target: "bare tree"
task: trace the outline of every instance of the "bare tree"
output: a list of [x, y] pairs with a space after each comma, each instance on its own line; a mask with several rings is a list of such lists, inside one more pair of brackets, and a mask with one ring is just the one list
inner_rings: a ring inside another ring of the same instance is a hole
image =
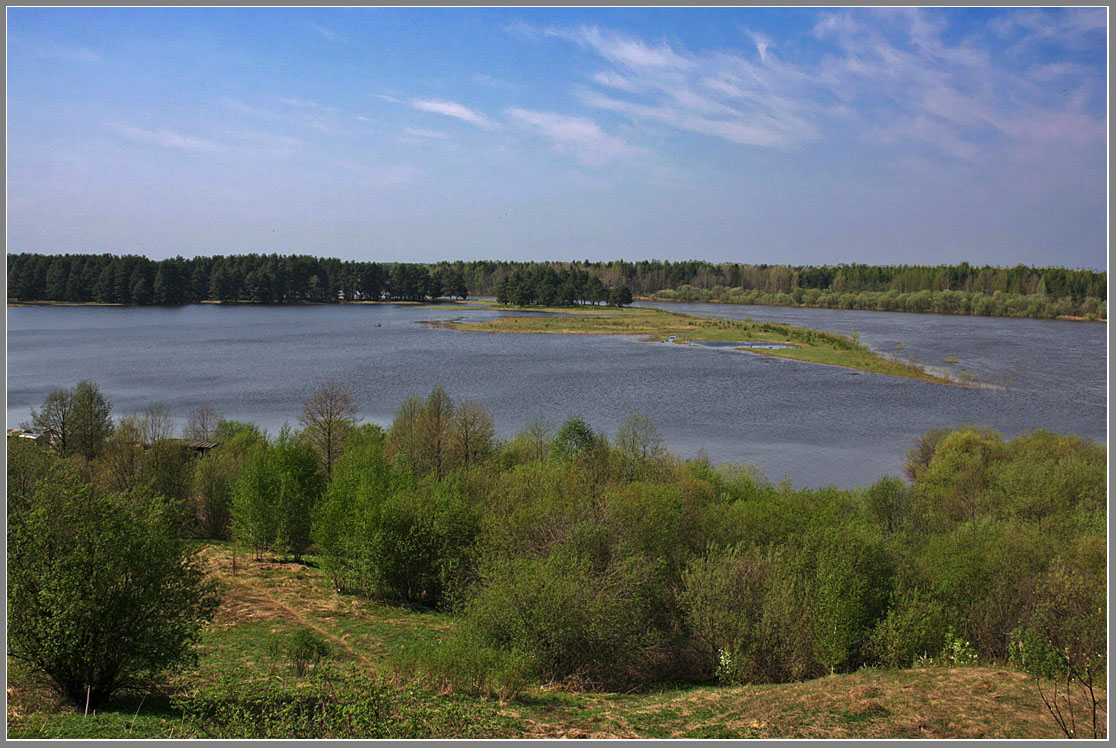
[[529, 423], [524, 432], [527, 436], [534, 450], [536, 460], [543, 461], [549, 452], [554, 430], [553, 424], [543, 417], [541, 417]]
[[428, 468], [422, 472], [433, 471], [437, 479], [442, 479], [448, 471], [448, 438], [454, 412], [454, 405], [451, 398], [442, 387], [438, 387], [428, 396], [419, 424], [419, 430], [423, 437], [425, 464]]
[[216, 430], [219, 419], [217, 412], [209, 403], [204, 403], [192, 409], [184, 434], [185, 438], [203, 441], [210, 441]]
[[339, 455], [345, 438], [352, 427], [358, 412], [354, 399], [348, 389], [342, 384], [331, 381], [325, 384], [304, 402], [304, 410], [299, 420], [304, 430], [304, 436], [319, 455], [327, 480], [331, 477], [333, 463]]
[[166, 405], [160, 402], [156, 402], [147, 406], [141, 415], [139, 423], [141, 438], [145, 444], [152, 445], [172, 437], [174, 433], [174, 417]]
[[452, 417], [452, 427], [450, 438], [454, 465], [469, 465], [479, 461], [491, 453], [495, 430], [492, 417], [483, 407], [469, 400], [458, 403]]
[[616, 442], [628, 477], [632, 479], [646, 477], [654, 471], [654, 467], [662, 461], [666, 454], [660, 434], [650, 418], [635, 411], [619, 425]]

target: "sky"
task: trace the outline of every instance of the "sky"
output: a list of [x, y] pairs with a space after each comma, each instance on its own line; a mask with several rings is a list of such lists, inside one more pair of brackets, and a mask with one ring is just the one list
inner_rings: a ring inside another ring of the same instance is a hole
[[797, 264], [873, 263], [1107, 266], [1107, 9], [531, 8], [8, 8], [7, 13], [7, 251], [136, 253], [153, 257], [280, 252], [376, 261], [694, 259], [722, 262]]

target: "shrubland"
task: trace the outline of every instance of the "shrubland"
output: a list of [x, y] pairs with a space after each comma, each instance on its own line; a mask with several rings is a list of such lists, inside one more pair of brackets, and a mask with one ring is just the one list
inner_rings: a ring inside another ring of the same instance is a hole
[[[800, 489], [767, 480], [757, 469], [672, 456], [649, 420], [634, 413], [611, 439], [576, 415], [559, 425], [533, 424], [511, 440], [499, 441], [483, 407], [439, 391], [406, 401], [389, 429], [350, 421], [327, 464], [321, 441], [286, 428], [274, 439], [248, 424], [220, 422], [217, 447], [198, 458], [172, 439], [138, 440], [111, 432], [93, 453], [59, 453], [19, 438], [8, 438], [10, 655], [41, 671], [75, 704], [93, 687], [99, 696], [157, 679], [160, 671], [189, 662], [188, 646], [212, 611], [212, 597], [182, 539], [228, 539], [242, 551], [316, 564], [342, 597], [443, 613], [453, 622], [438, 646], [414, 652], [404, 666], [414, 677], [468, 694], [513, 698], [533, 683], [584, 691], [646, 691], [682, 684], [778, 684], [873, 668], [985, 665], [1015, 668], [1067, 689], [1096, 689], [1104, 682], [1106, 642], [1106, 449], [1088, 440], [1039, 430], [1008, 440], [987, 429], [967, 426], [928, 433], [911, 449], [904, 472], [859, 489]], [[81, 656], [106, 661], [83, 664], [63, 650], [76, 631], [64, 622], [78, 620], [103, 641], [118, 609], [139, 622], [151, 610], [144, 595], [162, 595], [168, 621], [116, 676], [113, 638]], [[244, 695], [206, 718], [252, 720], [267, 704]], [[342, 735], [342, 711], [291, 712], [291, 717]], [[316, 643], [291, 641], [281, 651], [323, 653]], [[243, 735], [276, 735], [261, 722]], [[329, 705], [349, 691], [329, 685]], [[122, 581], [137, 585], [133, 601]], [[1057, 708], [1059, 691], [1044, 696]]]

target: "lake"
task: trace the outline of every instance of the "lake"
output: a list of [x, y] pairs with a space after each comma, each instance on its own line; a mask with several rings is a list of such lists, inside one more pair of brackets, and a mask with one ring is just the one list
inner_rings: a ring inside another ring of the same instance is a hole
[[491, 410], [500, 436], [510, 436], [540, 416], [557, 424], [575, 414], [612, 436], [625, 416], [636, 410], [652, 418], [672, 452], [690, 458], [703, 448], [712, 461], [756, 464], [774, 481], [788, 476], [795, 486], [859, 486], [900, 471], [907, 449], [927, 429], [971, 423], [991, 427], [1011, 437], [1040, 427], [1104, 441], [1106, 430], [1106, 324], [709, 304], [651, 304], [676, 311], [738, 319], [774, 320], [844, 334], [856, 333], [875, 350], [1009, 384], [1007, 388], [961, 388], [721, 349], [643, 342], [623, 337], [465, 333], [417, 323], [459, 316], [482, 320], [498, 312], [389, 305], [114, 307], [13, 307], [7, 309], [7, 426], [26, 420], [49, 392], [89, 378], [98, 384], [119, 417], [161, 400], [184, 424], [191, 408], [207, 401], [225, 418], [253, 421], [275, 434], [285, 421], [296, 426], [303, 399], [328, 378], [347, 384], [359, 403], [362, 419], [387, 426], [404, 398], [442, 386], [455, 398], [471, 398]]

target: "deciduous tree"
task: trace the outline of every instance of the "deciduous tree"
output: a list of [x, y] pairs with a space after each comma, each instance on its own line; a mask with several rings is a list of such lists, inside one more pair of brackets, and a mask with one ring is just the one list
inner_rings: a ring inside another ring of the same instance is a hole
[[331, 477], [334, 462], [341, 451], [345, 439], [352, 428], [358, 411], [354, 400], [348, 388], [338, 382], [330, 381], [325, 384], [305, 401], [302, 415], [299, 420], [304, 429], [303, 436], [310, 443], [320, 460], [327, 480]]

